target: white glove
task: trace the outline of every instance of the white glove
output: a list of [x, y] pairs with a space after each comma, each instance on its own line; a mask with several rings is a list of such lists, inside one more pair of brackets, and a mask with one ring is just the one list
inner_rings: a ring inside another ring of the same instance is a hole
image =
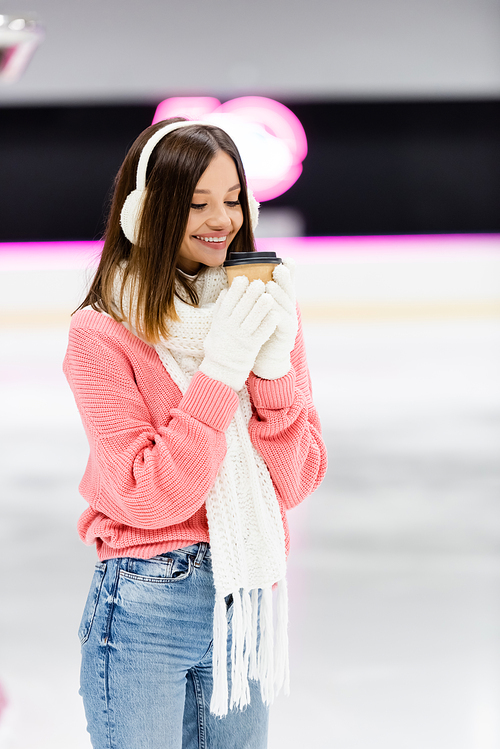
[[205, 355], [199, 369], [209, 377], [220, 381], [237, 391], [242, 389], [251, 371], [260, 348], [271, 336], [279, 320], [279, 314], [272, 296], [265, 293], [266, 286], [260, 279], [250, 283], [245, 276], [235, 278], [230, 288], [221, 292], [215, 306], [213, 323], [204, 343]]
[[291, 259], [287, 259], [273, 270], [274, 280], [266, 284], [266, 293], [272, 296], [280, 313], [279, 321], [275, 330], [271, 337], [262, 347], [258, 355], [253, 368], [254, 374], [263, 379], [277, 379], [287, 374], [291, 366], [290, 354], [294, 347], [298, 326], [294, 286], [295, 261]]

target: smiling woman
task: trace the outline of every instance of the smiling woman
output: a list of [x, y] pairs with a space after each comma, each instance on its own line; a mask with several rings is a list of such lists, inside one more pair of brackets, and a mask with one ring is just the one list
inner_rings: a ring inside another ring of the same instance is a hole
[[[193, 304], [197, 302], [197, 290], [180, 271], [196, 272], [202, 264], [210, 267], [222, 264], [224, 256], [217, 263], [209, 262], [209, 252], [201, 260], [191, 256], [200, 242], [194, 238], [195, 232], [216, 236], [217, 230], [229, 229], [234, 251], [251, 251], [255, 249], [249, 204], [256, 201], [248, 193], [244, 170], [238, 150], [229, 136], [220, 128], [187, 121], [179, 117], [148, 127], [136, 140], [129, 151], [117, 176], [100, 264], [88, 294], [80, 308], [90, 306], [97, 311], [105, 312], [118, 321], [122, 320], [122, 313], [114, 302], [118, 268], [122, 269], [122, 295], [129, 278], [137, 279], [136, 329], [144, 339], [153, 342], [167, 334], [167, 319], [176, 317], [174, 302], [176, 284], [181, 286]], [[199, 194], [208, 198], [202, 202], [194, 195], [197, 188], [205, 191]]]
[[195, 189], [189, 216], [185, 235], [178, 256], [178, 267], [187, 273], [196, 273], [202, 264], [209, 267], [220, 266], [224, 261], [228, 247], [240, 229], [243, 223], [243, 215], [239, 199], [240, 187], [235, 163], [227, 153], [220, 151], [213, 159], [201, 177]]
[[[311, 391], [294, 291], [292, 264], [277, 265], [270, 283], [239, 276], [229, 286], [223, 265], [229, 245], [233, 252], [254, 252], [253, 228], [257, 217], [257, 204], [247, 187], [240, 156], [231, 138], [218, 127], [179, 119], [149, 127], [134, 143], [118, 174], [100, 264], [86, 299], [73, 317], [64, 367], [90, 443], [90, 459], [79, 489], [89, 506], [78, 521], [83, 542], [96, 545], [98, 560], [79, 631], [82, 648], [81, 692], [94, 749], [195, 749], [203, 735], [206, 746], [263, 749], [267, 746], [268, 707], [277, 692], [288, 684], [286, 561], [289, 541], [286, 513], [318, 487], [326, 468], [326, 457]], [[276, 616], [273, 612], [273, 587], [276, 591]]]

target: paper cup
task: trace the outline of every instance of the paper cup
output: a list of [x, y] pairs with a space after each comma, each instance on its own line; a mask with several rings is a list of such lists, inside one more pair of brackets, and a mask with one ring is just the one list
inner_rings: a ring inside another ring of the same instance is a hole
[[246, 276], [249, 280], [251, 282], [259, 279], [266, 283], [273, 280], [272, 274], [274, 269], [279, 263], [250, 263], [231, 266], [227, 266], [226, 269], [229, 287], [237, 276]]

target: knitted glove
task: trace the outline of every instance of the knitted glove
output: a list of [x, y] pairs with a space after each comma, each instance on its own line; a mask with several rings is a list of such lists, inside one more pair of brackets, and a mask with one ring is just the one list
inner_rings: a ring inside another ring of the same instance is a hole
[[258, 355], [253, 368], [254, 374], [260, 378], [273, 380], [282, 377], [287, 374], [291, 366], [290, 354], [294, 346], [298, 328], [298, 324], [294, 288], [294, 280], [295, 262], [291, 259], [287, 259], [273, 270], [274, 280], [266, 284], [266, 293], [273, 297], [277, 307], [280, 311], [280, 318], [275, 331], [270, 338], [262, 347]]
[[261, 346], [269, 339], [277, 324], [279, 317], [273, 297], [265, 292], [266, 286], [260, 279], [250, 283], [244, 276], [235, 278], [230, 288], [221, 292], [215, 306], [213, 323], [204, 343], [205, 355], [199, 369], [210, 378], [220, 381], [237, 391], [242, 389], [249, 375]]

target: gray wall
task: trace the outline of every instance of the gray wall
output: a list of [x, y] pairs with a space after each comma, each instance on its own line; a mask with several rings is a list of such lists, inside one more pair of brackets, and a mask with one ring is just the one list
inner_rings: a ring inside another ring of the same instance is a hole
[[314, 99], [420, 97], [498, 97], [500, 90], [500, 0], [275, 0], [84, 0], [11, 0], [10, 5], [0, 0], [0, 12], [36, 11], [48, 30], [46, 38], [20, 83], [0, 87], [0, 104], [73, 102], [156, 101], [168, 95], [194, 93], [227, 97], [248, 94], [274, 95], [288, 101]]

